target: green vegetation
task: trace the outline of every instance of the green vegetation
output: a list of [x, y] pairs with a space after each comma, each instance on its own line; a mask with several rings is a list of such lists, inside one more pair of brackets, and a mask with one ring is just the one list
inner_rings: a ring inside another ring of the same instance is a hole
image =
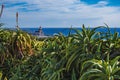
[[[39, 40], [35, 37], [28, 34], [24, 32], [19, 29], [14, 30], [16, 31], [8, 30], [7, 30], [0, 28], [0, 80], [120, 80], [120, 52], [119, 54], [120, 48], [120, 41], [117, 31], [113, 34], [111, 34], [108, 27], [103, 27], [101, 26], [93, 29], [87, 28], [83, 25], [82, 30], [72, 29], [70, 29], [75, 31], [75, 34], [73, 34], [69, 33], [68, 36], [65, 36], [60, 33], [60, 34], [51, 38], [48, 38]], [[96, 31], [96, 29], [100, 29], [98, 28], [105, 28], [109, 31], [105, 33]]]
[[[72, 29], [70, 29], [75, 31], [75, 34], [71, 34], [71, 32], [70, 32], [67, 37], [60, 33], [60, 34], [51, 38], [41, 39], [39, 39], [20, 30], [18, 24], [18, 12], [16, 15], [16, 24], [17, 22], [16, 30], [9, 30], [1, 28], [3, 24], [4, 23], [0, 23], [0, 80], [120, 80], [120, 39], [117, 32], [116, 31], [113, 35], [110, 31], [108, 26], [102, 26], [91, 29], [89, 28], [85, 28], [84, 24], [82, 27], [82, 30]], [[95, 31], [100, 28], [105, 28], [109, 31], [105, 32], [101, 32]], [[3, 6], [2, 4], [0, 15], [0, 20], [3, 10]]]

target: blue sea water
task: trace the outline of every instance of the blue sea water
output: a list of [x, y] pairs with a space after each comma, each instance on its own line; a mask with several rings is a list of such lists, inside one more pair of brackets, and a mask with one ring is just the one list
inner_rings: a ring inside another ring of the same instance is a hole
[[[61, 33], [65, 35], [68, 35], [70, 31], [70, 28], [42, 28], [43, 31], [45, 35], [51, 36], [56, 34]], [[25, 31], [31, 34], [34, 34], [35, 32], [36, 31], [40, 28], [21, 28], [21, 30]], [[116, 32], [120, 33], [120, 28], [110, 28], [110, 32], [112, 33]], [[95, 31], [103, 32], [107, 32], [109, 30], [106, 28], [100, 28]], [[82, 29], [80, 28], [75, 28], [80, 30]], [[73, 31], [71, 31], [71, 33], [76, 33]], [[92, 29], [92, 28], [91, 27], [91, 29]], [[120, 34], [119, 35], [120, 37]]]
[[[65, 35], [69, 35], [68, 34], [70, 30], [69, 28], [42, 28], [42, 30], [45, 36], [46, 35], [51, 36], [56, 34], [61, 33]], [[36, 33], [34, 32], [36, 31], [40, 28], [21, 28], [22, 30], [32, 34]]]

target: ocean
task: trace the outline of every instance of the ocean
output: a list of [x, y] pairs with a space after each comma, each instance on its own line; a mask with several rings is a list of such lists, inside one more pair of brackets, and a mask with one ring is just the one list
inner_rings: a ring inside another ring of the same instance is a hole
[[[64, 35], [68, 35], [70, 31], [70, 28], [42, 28], [42, 30], [44, 34], [44, 35], [48, 36], [52, 36], [56, 34], [61, 33]], [[34, 34], [35, 32], [36, 31], [40, 28], [21, 28], [21, 30], [25, 31], [31, 34]], [[120, 33], [120, 28], [110, 28], [110, 32], [113, 34], [115, 32], [116, 32]], [[109, 30], [106, 28], [100, 28], [95, 31], [103, 32], [107, 32]], [[75, 33], [72, 29], [71, 33]], [[82, 29], [80, 28], [75, 28], [80, 30]], [[91, 29], [92, 29], [92, 28], [91, 27]], [[120, 34], [119, 35], [120, 37]]]

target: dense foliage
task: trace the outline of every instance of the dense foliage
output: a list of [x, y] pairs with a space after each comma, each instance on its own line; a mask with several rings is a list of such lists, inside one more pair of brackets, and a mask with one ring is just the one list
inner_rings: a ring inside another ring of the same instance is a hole
[[[85, 28], [84, 24], [81, 30], [74, 29], [70, 29], [76, 33], [71, 35], [71, 31], [67, 36], [62, 35], [61, 33], [58, 35], [54, 36], [50, 38], [43, 39], [39, 39], [24, 32], [19, 29], [17, 29], [14, 31], [0, 28], [0, 80], [120, 80], [120, 40], [117, 32], [116, 31], [113, 35], [110, 31], [108, 27], [102, 27], [102, 26], [95, 28], [89, 29], [91, 28]], [[107, 32], [103, 32], [95, 31], [100, 28], [105, 28], [109, 31]]]

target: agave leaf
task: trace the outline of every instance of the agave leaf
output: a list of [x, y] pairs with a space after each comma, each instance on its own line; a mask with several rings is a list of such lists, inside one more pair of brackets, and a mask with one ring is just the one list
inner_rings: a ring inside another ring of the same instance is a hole
[[66, 65], [67, 72], [69, 70], [70, 70], [71, 65], [73, 62], [78, 56], [76, 53], [73, 53], [72, 57], [71, 55]]
[[109, 26], [105, 23], [104, 23], [108, 30], [108, 34], [112, 34], [111, 33]]
[[75, 70], [73, 68], [72, 73], [72, 80], [77, 80]]
[[2, 76], [3, 76], [2, 72], [0, 70], [0, 80], [2, 80]]
[[83, 35], [80, 30], [73, 28], [73, 29], [77, 34], [77, 36], [78, 34], [80, 39], [81, 37], [82, 39]]
[[92, 69], [86, 72], [81, 76], [79, 80], [86, 80], [90, 77], [94, 77], [92, 76], [96, 77], [94, 76], [101, 77], [101, 75], [104, 75], [101, 70], [96, 69]]
[[98, 68], [101, 70], [104, 70], [105, 73], [104, 67], [103, 69], [102, 67], [102, 61], [100, 60], [101, 61], [97, 60], [93, 60], [95, 59], [86, 61], [82, 64], [81, 73], [84, 72], [86, 72], [84, 71], [91, 68], [92, 70], [93, 67]]
[[[114, 74], [118, 72], [120, 72], [120, 68], [117, 68], [113, 70], [112, 74]], [[119, 76], [120, 76], [120, 75], [119, 74]]]
[[112, 65], [111, 63], [112, 67], [113, 70], [117, 68], [119, 64], [119, 61], [117, 59]]
[[118, 56], [116, 57], [110, 61], [111, 64], [115, 64], [113, 63], [117, 61], [120, 59], [120, 56]]
[[118, 32], [115, 32], [113, 35], [113, 39], [111, 40], [116, 41], [117, 40], [119, 35]]

